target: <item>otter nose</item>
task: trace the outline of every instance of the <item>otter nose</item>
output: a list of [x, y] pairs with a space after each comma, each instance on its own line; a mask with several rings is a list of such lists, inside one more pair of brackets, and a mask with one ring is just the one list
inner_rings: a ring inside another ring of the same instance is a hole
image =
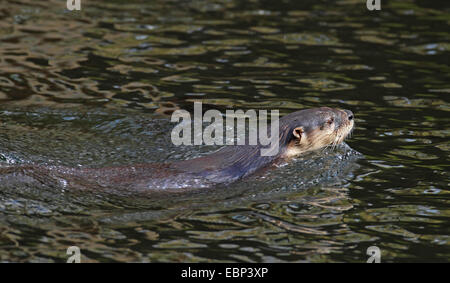
[[346, 112], [348, 120], [350, 121], [353, 120], [354, 116], [352, 111], [348, 110], [343, 110]]

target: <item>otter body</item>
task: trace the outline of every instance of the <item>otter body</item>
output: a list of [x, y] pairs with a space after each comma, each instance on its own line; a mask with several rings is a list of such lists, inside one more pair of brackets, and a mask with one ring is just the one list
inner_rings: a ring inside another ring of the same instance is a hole
[[4, 168], [0, 170], [0, 175], [9, 174], [24, 174], [40, 180], [49, 178], [57, 181], [64, 186], [85, 188], [100, 187], [117, 187], [135, 190], [192, 188], [204, 188], [223, 183], [230, 183], [245, 177], [280, 160], [300, 155], [306, 152], [319, 149], [328, 146], [334, 146], [342, 142], [352, 130], [354, 124], [352, 111], [324, 107], [297, 111], [283, 117], [279, 120], [279, 143], [278, 152], [272, 156], [261, 156], [262, 145], [227, 146], [210, 155], [189, 160], [158, 164], [154, 163], [115, 167], [95, 168], [71, 168], [59, 166], [50, 166], [32, 165]]

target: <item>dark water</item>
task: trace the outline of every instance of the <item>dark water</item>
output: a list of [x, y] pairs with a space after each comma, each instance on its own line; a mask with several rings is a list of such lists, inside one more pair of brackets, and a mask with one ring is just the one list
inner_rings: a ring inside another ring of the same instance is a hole
[[101, 166], [184, 159], [204, 154], [214, 149], [210, 147], [174, 147], [170, 141], [170, 113], [177, 108], [192, 110], [192, 101], [202, 99], [205, 108], [223, 109], [278, 109], [284, 114], [306, 107], [328, 106], [350, 109], [356, 114], [356, 128], [352, 137], [340, 148], [312, 154], [264, 174], [228, 186], [182, 194], [157, 195], [122, 192], [65, 190], [52, 184], [29, 179], [0, 178], [0, 261], [65, 262], [67, 247], [80, 246], [83, 262], [136, 261], [319, 262], [366, 262], [366, 248], [376, 245], [382, 251], [381, 262], [448, 262], [450, 225], [449, 170], [449, 92], [450, 17], [448, 1], [382, 1], [382, 11], [368, 12], [364, 0], [322, 1], [136, 1], [82, 1], [82, 12], [65, 11], [65, 1], [0, 1], [0, 165], [33, 163], [74, 166]]

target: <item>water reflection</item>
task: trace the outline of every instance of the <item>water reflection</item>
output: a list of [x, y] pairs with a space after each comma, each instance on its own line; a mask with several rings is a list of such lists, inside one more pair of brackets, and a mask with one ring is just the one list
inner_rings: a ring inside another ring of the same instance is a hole
[[329, 106], [351, 109], [355, 113], [357, 129], [348, 144], [364, 155], [363, 159], [345, 149], [305, 159], [229, 187], [186, 195], [160, 196], [66, 191], [54, 184], [30, 180], [18, 183], [12, 178], [0, 182], [0, 261], [64, 261], [67, 245], [81, 245], [85, 261], [310, 261], [366, 261], [365, 249], [376, 244], [383, 252], [382, 261], [447, 261], [448, 231], [448, 161], [449, 157], [448, 10], [443, 1], [428, 2], [420, 0], [383, 2], [382, 13], [367, 12], [362, 1], [174, 1], [86, 1], [81, 12], [66, 12], [62, 1], [14, 1], [2, 0], [0, 12], [0, 166], [30, 162], [74, 166], [103, 166], [191, 158], [215, 149], [210, 147], [178, 148], [172, 146], [167, 135], [171, 128], [166, 116], [176, 108], [191, 109], [194, 99], [202, 99], [210, 108], [277, 109], [286, 114], [304, 107]]

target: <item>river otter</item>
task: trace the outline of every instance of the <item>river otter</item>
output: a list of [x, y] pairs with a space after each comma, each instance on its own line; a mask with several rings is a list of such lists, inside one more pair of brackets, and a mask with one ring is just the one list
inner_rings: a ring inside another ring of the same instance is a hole
[[279, 142], [278, 153], [273, 156], [261, 156], [261, 145], [226, 146], [216, 152], [206, 156], [188, 160], [158, 164], [141, 164], [117, 167], [95, 168], [71, 168], [58, 166], [27, 165], [4, 168], [0, 169], [0, 175], [9, 174], [23, 174], [45, 182], [49, 178], [57, 181], [65, 187], [93, 188], [98, 187], [106, 188], [111, 187], [135, 190], [164, 189], [197, 188], [211, 187], [223, 183], [230, 183], [247, 176], [282, 159], [287, 159], [311, 151], [330, 146], [334, 146], [342, 142], [352, 130], [354, 125], [354, 118], [352, 111], [322, 107], [294, 112], [279, 119]]

